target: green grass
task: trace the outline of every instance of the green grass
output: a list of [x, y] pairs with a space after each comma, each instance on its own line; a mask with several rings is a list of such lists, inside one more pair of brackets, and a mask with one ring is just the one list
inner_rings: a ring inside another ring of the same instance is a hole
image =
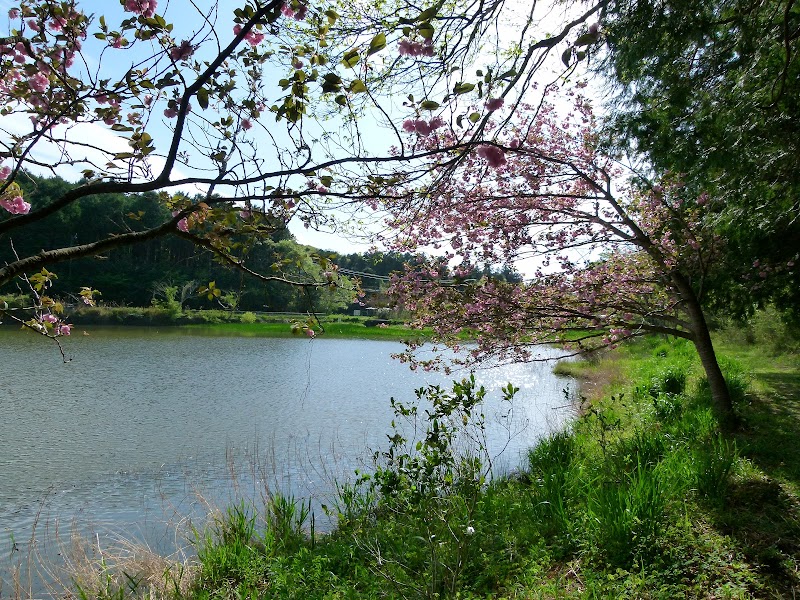
[[[399, 325], [391, 325], [384, 327], [374, 326], [366, 327], [362, 319], [358, 322], [337, 322], [333, 316], [332, 321], [324, 320], [322, 324], [324, 331], [315, 326], [316, 337], [321, 339], [332, 338], [377, 339], [402, 341], [421, 337], [425, 333]], [[198, 331], [205, 335], [256, 337], [304, 337], [303, 333], [293, 333], [291, 323], [286, 321], [267, 323], [229, 323], [194, 325], [183, 325], [182, 328]]]
[[[242, 313], [218, 310], [172, 311], [162, 307], [82, 307], [69, 318], [78, 325], [100, 324], [105, 325], [172, 326], [203, 335], [255, 337], [292, 337], [304, 335], [302, 331], [293, 333], [293, 322], [308, 323], [308, 316], [301, 314], [295, 315], [246, 312]], [[425, 337], [429, 332], [413, 330], [395, 321], [377, 326], [375, 317], [358, 317], [342, 315], [332, 315], [320, 318], [319, 323], [311, 321], [318, 338], [347, 338], [403, 341]]]
[[[529, 452], [527, 468], [511, 477], [480, 483], [480, 456], [455, 455], [450, 427], [477, 417], [468, 387], [425, 392], [445, 408], [430, 420], [397, 406], [398, 418], [412, 419], [423, 432], [419, 447], [395, 437], [394, 452], [384, 455], [377, 478], [366, 476], [342, 488], [334, 512], [340, 516], [340, 526], [328, 535], [315, 535], [307, 506], [290, 498], [274, 498], [262, 508], [236, 504], [197, 537], [199, 563], [193, 585], [174, 597], [215, 598], [793, 598], [800, 589], [800, 453], [800, 370], [796, 356], [771, 357], [741, 344], [721, 343], [724, 370], [745, 425], [742, 431], [727, 438], [720, 433], [711, 412], [702, 374], [690, 344], [654, 338], [631, 344], [589, 363], [569, 363], [566, 368], [591, 382], [606, 377], [569, 431], [552, 434]], [[120, 588], [119, 598], [148, 593]], [[107, 588], [99, 596], [117, 594]]]

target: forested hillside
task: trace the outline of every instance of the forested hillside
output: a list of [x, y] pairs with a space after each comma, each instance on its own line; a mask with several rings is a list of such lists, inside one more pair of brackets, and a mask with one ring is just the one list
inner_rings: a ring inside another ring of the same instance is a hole
[[[101, 256], [73, 259], [58, 270], [58, 288], [66, 293], [76, 294], [82, 286], [90, 285], [102, 293], [97, 299], [106, 304], [145, 306], [165, 300], [170, 293], [186, 308], [226, 308], [255, 311], [332, 312], [346, 309], [354, 299], [346, 290], [305, 289], [276, 282], [264, 282], [222, 264], [211, 253], [178, 236], [166, 236], [139, 244], [112, 249]], [[121, 226], [134, 228], [151, 227], [171, 216], [155, 193], [137, 194], [106, 194], [95, 196], [80, 204], [74, 204], [27, 228], [25, 234], [12, 237], [13, 246], [5, 245], [0, 248], [0, 263], [10, 262], [14, 250], [19, 255], [30, 255], [42, 250], [72, 246], [109, 236]], [[383, 291], [391, 274], [403, 270], [404, 264], [419, 262], [422, 257], [394, 252], [373, 252], [342, 255], [300, 244], [283, 224], [276, 224], [275, 231], [269, 239], [239, 241], [247, 254], [248, 262], [256, 272], [280, 275], [296, 280], [319, 280], [323, 270], [314, 257], [322, 256], [329, 259], [347, 274], [365, 278], [368, 299]], [[44, 178], [28, 174], [20, 180], [26, 196], [41, 206], [48, 204], [75, 186], [60, 177]], [[211, 301], [197, 291], [213, 280], [223, 295]], [[503, 277], [518, 276], [509, 267], [496, 275]], [[482, 274], [493, 273], [487, 265]]]

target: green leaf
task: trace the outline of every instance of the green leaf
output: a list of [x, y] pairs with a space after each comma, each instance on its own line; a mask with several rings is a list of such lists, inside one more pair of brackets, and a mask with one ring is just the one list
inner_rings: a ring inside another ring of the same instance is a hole
[[478, 112], [474, 112], [469, 115], [469, 119], [472, 123], [476, 123], [480, 120], [481, 116]]
[[202, 86], [197, 93], [197, 98], [198, 102], [202, 109], [206, 109], [209, 104], [209, 99], [208, 90]]
[[337, 95], [335, 98], [335, 102], [340, 105], [342, 106], [346, 106], [347, 102], [346, 96], [342, 95]]
[[363, 81], [359, 79], [354, 79], [351, 83], [349, 88], [351, 92], [356, 93], [363, 93], [367, 91], [367, 87]]
[[591, 44], [595, 42], [599, 39], [599, 35], [596, 33], [587, 33], [578, 37], [575, 42], [575, 46], [585, 46]]
[[116, 131], [125, 132], [129, 132], [135, 130], [131, 127], [120, 123], [116, 123], [111, 126], [112, 131]]
[[417, 18], [418, 21], [427, 21], [435, 17], [442, 5], [440, 2], [439, 4], [428, 8], [420, 13]]
[[360, 59], [359, 53], [357, 49], [353, 49], [344, 54], [343, 58], [342, 63], [345, 67], [351, 68], [355, 67], [358, 63]]
[[333, 73], [330, 73], [323, 76], [322, 92], [327, 93], [333, 93], [339, 91], [341, 87], [342, 82], [341, 78], [337, 75]]
[[424, 100], [420, 105], [420, 109], [432, 111], [438, 109], [440, 106], [440, 104], [434, 101], [428, 100]]
[[510, 70], [505, 72], [498, 76], [497, 79], [502, 80], [510, 79], [516, 76], [517, 72], [513, 69]]
[[431, 40], [435, 32], [434, 28], [430, 22], [425, 22], [418, 26], [417, 31], [423, 38], [427, 40]]
[[339, 15], [336, 11], [332, 9], [327, 9], [324, 14], [327, 18], [330, 25], [333, 25], [336, 21], [338, 19]]
[[372, 40], [368, 51], [368, 55], [371, 55], [384, 49], [387, 45], [386, 36], [384, 33], [378, 33]]
[[475, 89], [475, 85], [470, 83], [458, 82], [454, 87], [454, 93], [459, 95], [473, 91]]
[[570, 61], [572, 54], [572, 47], [568, 47], [562, 54], [561, 58], [564, 65], [568, 67], [570, 63]]

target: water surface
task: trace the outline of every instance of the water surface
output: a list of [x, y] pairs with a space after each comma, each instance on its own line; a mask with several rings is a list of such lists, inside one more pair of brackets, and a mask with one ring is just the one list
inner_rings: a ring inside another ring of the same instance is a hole
[[[23, 549], [34, 527], [52, 532], [58, 523], [77, 523], [79, 528], [114, 528], [131, 532], [157, 547], [163, 543], [163, 521], [205, 512], [200, 496], [224, 503], [232, 489], [231, 470], [240, 487], [256, 495], [267, 485], [298, 496], [329, 496], [334, 480], [346, 480], [356, 468], [368, 468], [370, 450], [385, 448], [392, 418], [389, 397], [412, 402], [415, 389], [430, 383], [446, 385], [465, 374], [417, 373], [390, 357], [404, 347], [396, 342], [330, 339], [291, 339], [203, 336], [199, 329], [92, 328], [64, 340], [64, 350], [71, 361], [64, 364], [56, 347], [43, 338], [0, 327], [0, 557]], [[563, 394], [571, 382], [551, 375], [551, 363], [505, 366], [476, 372], [476, 378], [493, 392], [487, 408], [489, 448], [501, 469], [513, 468], [526, 448], [572, 415]], [[510, 381], [521, 388], [511, 408], [500, 400], [499, 388]]]

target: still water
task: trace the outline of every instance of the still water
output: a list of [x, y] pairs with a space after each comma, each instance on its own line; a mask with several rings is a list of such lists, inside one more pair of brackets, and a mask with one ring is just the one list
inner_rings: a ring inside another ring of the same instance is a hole
[[[163, 522], [206, 513], [206, 500], [224, 504], [235, 492], [256, 495], [267, 486], [298, 497], [316, 497], [315, 506], [329, 497], [335, 481], [347, 480], [356, 468], [369, 468], [370, 451], [385, 448], [392, 419], [389, 397], [412, 403], [415, 389], [428, 384], [447, 384], [468, 374], [416, 373], [390, 356], [404, 348], [401, 343], [363, 340], [208, 337], [197, 331], [94, 327], [64, 340], [64, 350], [71, 361], [64, 365], [56, 347], [44, 338], [0, 327], [0, 570], [4, 557], [23, 551], [35, 527], [39, 538], [69, 524], [88, 530], [117, 529], [167, 551]], [[566, 400], [571, 381], [551, 375], [551, 362], [497, 367], [476, 372], [476, 379], [491, 392], [486, 410], [489, 450], [499, 471], [515, 468], [525, 448], [572, 416]], [[499, 388], [510, 381], [521, 389], [511, 406], [501, 401]]]

